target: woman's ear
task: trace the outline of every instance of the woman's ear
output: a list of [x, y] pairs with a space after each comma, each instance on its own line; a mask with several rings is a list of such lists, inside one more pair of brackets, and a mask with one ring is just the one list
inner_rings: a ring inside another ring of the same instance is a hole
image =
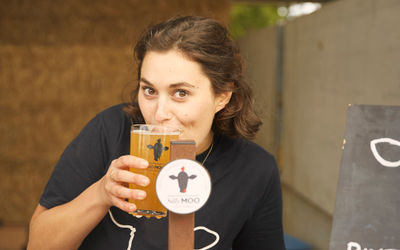
[[221, 93], [216, 96], [215, 101], [216, 99], [215, 113], [216, 113], [223, 109], [228, 104], [230, 100], [232, 95], [232, 91], [228, 91]]

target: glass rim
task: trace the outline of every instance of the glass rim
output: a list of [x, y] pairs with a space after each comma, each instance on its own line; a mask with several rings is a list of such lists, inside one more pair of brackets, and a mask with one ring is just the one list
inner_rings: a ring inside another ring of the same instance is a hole
[[154, 132], [158, 133], [162, 132], [163, 133], [170, 133], [179, 134], [182, 132], [181, 129], [168, 126], [164, 125], [152, 124], [134, 124], [132, 125], [131, 126], [131, 132], [136, 131]]

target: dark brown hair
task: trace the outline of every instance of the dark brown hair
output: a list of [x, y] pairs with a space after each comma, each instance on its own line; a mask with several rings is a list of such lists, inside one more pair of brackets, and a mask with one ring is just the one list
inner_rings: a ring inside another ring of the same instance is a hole
[[[210, 80], [215, 94], [232, 91], [232, 96], [229, 103], [225, 107], [215, 115], [212, 128], [215, 133], [219, 133], [230, 136], [250, 139], [254, 138], [261, 124], [261, 121], [255, 112], [253, 105], [254, 101], [251, 89], [244, 79], [243, 73], [243, 62], [238, 49], [230, 38], [227, 29], [217, 21], [213, 19], [203, 17], [187, 16], [182, 17], [178, 16], [161, 23], [149, 27], [141, 36], [135, 47], [134, 51], [138, 64], [138, 80], [140, 80], [142, 62], [147, 52], [152, 51], [166, 51], [174, 49], [182, 53], [190, 59], [200, 64], [203, 71]], [[139, 86], [131, 93], [131, 103], [129, 103], [125, 110], [129, 116], [140, 122], [144, 122], [137, 102], [137, 97]]]

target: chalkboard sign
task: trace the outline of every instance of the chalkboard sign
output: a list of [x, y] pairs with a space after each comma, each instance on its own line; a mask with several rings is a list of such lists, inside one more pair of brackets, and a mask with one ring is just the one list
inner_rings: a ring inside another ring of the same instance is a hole
[[330, 250], [400, 250], [400, 106], [385, 106], [351, 105], [347, 112], [347, 121], [337, 193], [330, 245]]

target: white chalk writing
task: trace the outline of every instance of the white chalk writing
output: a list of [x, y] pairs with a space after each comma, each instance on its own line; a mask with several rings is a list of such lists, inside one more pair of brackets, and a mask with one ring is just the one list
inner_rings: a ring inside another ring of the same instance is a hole
[[400, 249], [390, 248], [382, 248], [376, 249], [365, 247], [363, 249], [359, 243], [355, 242], [348, 242], [347, 246], [347, 250], [398, 250]]
[[383, 159], [378, 152], [376, 148], [376, 144], [381, 143], [388, 143], [392, 145], [399, 146], [400, 148], [400, 141], [395, 140], [390, 138], [378, 138], [380, 139], [375, 139], [370, 142], [370, 147], [373, 154], [377, 161], [382, 165], [386, 167], [399, 167], [400, 165], [400, 160], [394, 162]]

